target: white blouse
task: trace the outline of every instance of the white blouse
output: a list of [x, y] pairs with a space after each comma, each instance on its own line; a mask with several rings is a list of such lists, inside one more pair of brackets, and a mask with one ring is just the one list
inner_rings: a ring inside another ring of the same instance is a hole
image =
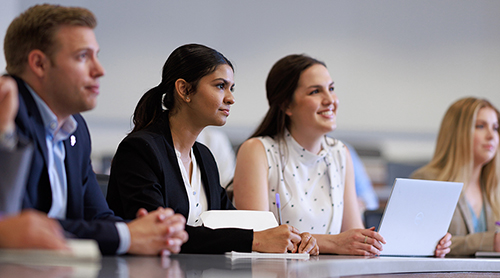
[[189, 202], [189, 212], [188, 217], [186, 220], [186, 224], [192, 226], [200, 226], [202, 223], [200, 216], [202, 212], [207, 211], [208, 203], [205, 191], [202, 183], [201, 176], [201, 172], [199, 167], [198, 167], [196, 159], [193, 153], [193, 149], [190, 150], [190, 155], [192, 162], [192, 166], [191, 183], [189, 177], [180, 157], [180, 153], [176, 148], [175, 150], [179, 166], [181, 171]]
[[346, 147], [341, 141], [326, 137], [322, 141], [322, 151], [318, 154], [311, 153], [298, 144], [287, 130], [281, 145], [271, 137], [259, 137], [265, 148], [269, 169], [268, 181], [269, 187], [269, 202], [270, 210], [278, 217], [275, 198], [277, 192], [280, 196], [282, 223], [292, 225], [301, 231], [319, 234], [336, 234], [340, 233], [342, 223], [346, 157]]

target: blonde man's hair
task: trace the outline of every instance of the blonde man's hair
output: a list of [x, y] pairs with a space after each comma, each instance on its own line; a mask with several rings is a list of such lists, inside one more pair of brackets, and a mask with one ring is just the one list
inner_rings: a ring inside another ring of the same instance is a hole
[[88, 27], [94, 29], [97, 24], [94, 14], [85, 8], [73, 7], [65, 7], [57, 5], [44, 4], [31, 7], [12, 21], [7, 30], [4, 41], [4, 52], [7, 65], [6, 68], [7, 72], [12, 75], [21, 75], [24, 71], [28, 61], [28, 56], [31, 51], [37, 49], [41, 51], [45, 54], [52, 60], [54, 54], [58, 49], [58, 42], [55, 35], [61, 26], [79, 26]]
[[[468, 182], [472, 174], [474, 161], [473, 146], [473, 135], [475, 130], [476, 120], [478, 113], [481, 108], [489, 107], [495, 111], [498, 119], [500, 120], [500, 113], [488, 100], [469, 97], [458, 100], [452, 104], [447, 111], [442, 121], [437, 140], [436, 149], [433, 157], [430, 163], [421, 168], [417, 172], [426, 172], [435, 173], [437, 180], [446, 181], [464, 182], [464, 192]], [[495, 218], [499, 220], [500, 214], [500, 189], [499, 185], [500, 167], [500, 163], [499, 148], [491, 161], [484, 165], [481, 171], [480, 178], [480, 185], [492, 208]]]

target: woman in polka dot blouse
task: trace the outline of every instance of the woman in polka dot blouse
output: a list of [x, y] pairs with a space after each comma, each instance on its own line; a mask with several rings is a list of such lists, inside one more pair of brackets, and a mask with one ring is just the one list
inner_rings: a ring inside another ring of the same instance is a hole
[[[326, 134], [336, 129], [336, 114], [339, 102], [334, 90], [334, 84], [324, 63], [305, 55], [289, 55], [278, 61], [271, 70], [266, 81], [267, 98], [270, 107], [263, 121], [249, 140], [243, 143], [238, 152], [234, 181], [234, 197], [236, 208], [243, 209], [271, 211], [278, 217], [275, 195], [280, 195], [282, 222], [312, 234], [316, 237], [321, 253], [349, 254], [354, 255], [379, 255], [386, 240], [372, 228], [364, 229], [356, 199], [352, 161], [348, 149], [341, 141], [327, 137]], [[446, 247], [438, 245], [436, 255], [440, 256], [446, 254]], [[450, 241], [442, 240], [445, 245]]]

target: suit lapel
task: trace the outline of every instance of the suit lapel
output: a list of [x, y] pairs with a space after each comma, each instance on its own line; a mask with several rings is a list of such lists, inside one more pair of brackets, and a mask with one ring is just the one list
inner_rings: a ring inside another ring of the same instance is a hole
[[48, 158], [46, 140], [46, 134], [44, 125], [37, 105], [34, 99], [22, 80], [18, 84], [19, 89], [19, 93], [24, 101], [26, 106], [26, 111], [28, 115], [30, 128], [26, 130], [33, 130], [36, 132], [32, 136], [37, 142], [37, 146], [42, 154], [46, 165], [48, 165]]
[[[163, 139], [165, 143], [164, 146], [166, 149], [166, 153], [168, 161], [174, 170], [174, 175], [165, 176], [165, 189], [166, 191], [172, 190], [174, 192], [176, 191], [175, 187], [169, 186], [169, 180], [174, 179], [174, 182], [170, 182], [173, 184], [177, 184], [181, 185], [180, 189], [183, 193], [181, 197], [183, 200], [181, 203], [189, 204], [188, 193], [185, 188], [181, 170], [179, 166], [177, 158], [169, 124], [168, 115], [168, 111], [165, 111], [163, 114], [162, 122], [155, 124], [151, 126], [151, 130], [156, 133], [162, 134]], [[181, 205], [179, 213], [184, 214], [186, 218], [189, 214], [190, 209], [188, 204], [187, 211], [182, 211], [182, 207]], [[167, 196], [172, 196], [167, 192], [166, 197]]]
[[[66, 207], [67, 205], [66, 214], [67, 218], [73, 218], [76, 216], [71, 214], [81, 210], [77, 209], [83, 206], [79, 203], [81, 203], [82, 195], [82, 191], [76, 192], [81, 187], [71, 186], [73, 185], [82, 184], [77, 180], [82, 176], [77, 173], [78, 169], [74, 166], [79, 164], [75, 162], [78, 161], [75, 153], [76, 149], [70, 143], [70, 139], [67, 139], [63, 141], [66, 153], [64, 162], [65, 166], [67, 185], [67, 200]], [[72, 134], [69, 138], [76, 136]]]
[[470, 210], [469, 208], [464, 194], [463, 193], [459, 199], [458, 206], [458, 207], [467, 227], [468, 233], [474, 233], [474, 228], [471, 211]]
[[495, 221], [490, 221], [490, 219], [494, 219], [494, 215], [490, 205], [487, 202], [487, 197], [483, 190], [483, 206], [485, 210], [485, 216], [487, 227], [487, 231], [495, 231], [496, 228]]
[[52, 196], [47, 166], [48, 160], [45, 130], [40, 113], [33, 97], [26, 86], [23, 80], [17, 77], [13, 76], [17, 83], [19, 94], [19, 109], [16, 118], [16, 123], [19, 135], [24, 137], [28, 140], [32, 141], [34, 147], [33, 156], [31, 163], [30, 173], [27, 184], [25, 197], [23, 203], [23, 208], [35, 208], [47, 213], [50, 209], [52, 201]]
[[193, 152], [196, 158], [197, 163], [200, 168], [202, 183], [202, 184], [204, 188], [207, 200], [208, 206], [207, 210], [211, 210], [212, 208], [212, 204], [216, 204], [216, 200], [213, 200], [214, 194], [211, 194], [214, 192], [211, 192], [209, 184], [209, 179], [208, 179], [206, 166], [198, 147], [196, 141], [193, 147]]

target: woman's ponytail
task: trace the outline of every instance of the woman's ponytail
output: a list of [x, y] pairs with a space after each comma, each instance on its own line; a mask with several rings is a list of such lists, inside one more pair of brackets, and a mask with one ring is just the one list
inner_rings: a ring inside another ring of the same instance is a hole
[[162, 85], [162, 82], [159, 85], [151, 89], [145, 93], [139, 101], [137, 105], [133, 115], [133, 119], [134, 127], [131, 133], [141, 130], [147, 127], [158, 119], [161, 115], [163, 111], [162, 98], [165, 92], [165, 90]]

